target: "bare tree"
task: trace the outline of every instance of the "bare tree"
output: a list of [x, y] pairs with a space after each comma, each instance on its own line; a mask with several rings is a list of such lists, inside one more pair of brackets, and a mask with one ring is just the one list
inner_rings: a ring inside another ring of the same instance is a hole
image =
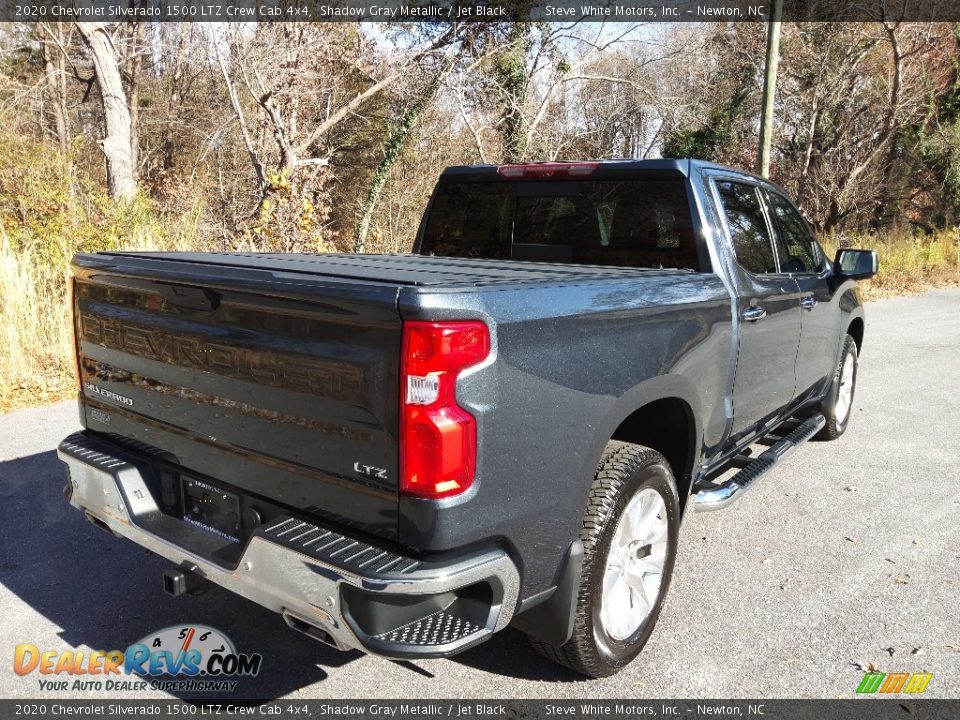
[[831, 232], [848, 227], [878, 226], [900, 213], [900, 207], [915, 183], [903, 173], [906, 135], [930, 112], [929, 98], [936, 95], [944, 80], [941, 71], [936, 71], [949, 28], [932, 24], [890, 22], [863, 24], [798, 24], [788, 28], [791, 40], [789, 52], [784, 55], [785, 85], [781, 92], [781, 116], [776, 147], [779, 156], [775, 176], [794, 191], [803, 208], [823, 231]]
[[130, 116], [131, 140], [131, 162], [135, 179], [139, 174], [138, 170], [140, 162], [139, 154], [141, 121], [140, 116], [140, 99], [143, 83], [144, 56], [147, 51], [145, 47], [146, 32], [147, 24], [142, 22], [132, 22], [127, 24], [126, 29], [125, 73], [127, 82], [127, 93]]
[[127, 201], [136, 194], [137, 188], [134, 173], [130, 111], [120, 74], [120, 62], [111, 34], [112, 24], [102, 23], [77, 22], [77, 27], [92, 56], [103, 108], [105, 132], [100, 144], [106, 160], [106, 171], [108, 191], [116, 201]]
[[217, 58], [240, 134], [262, 193], [250, 217], [254, 231], [263, 234], [272, 229], [282, 246], [289, 249], [303, 248], [306, 234], [315, 234], [305, 245], [321, 243], [320, 230], [328, 221], [333, 207], [330, 199], [334, 160], [341, 138], [352, 133], [355, 137], [371, 133], [378, 136], [373, 148], [382, 144], [381, 136], [371, 126], [383, 127], [383, 119], [370, 109], [415, 68], [455, 43], [465, 31], [460, 25], [432, 28], [425, 38], [407, 36], [413, 44], [389, 58], [354, 25], [294, 23], [259, 27], [252, 33], [232, 30], [228, 37], [229, 54]]
[[68, 26], [52, 23], [38, 23], [37, 30], [44, 66], [45, 92], [49, 101], [47, 105], [54, 135], [62, 152], [65, 156], [69, 150], [70, 136], [70, 121], [68, 105], [66, 57], [66, 47], [69, 43]]
[[[598, 83], [630, 83], [629, 79], [614, 75], [596, 75], [586, 71], [590, 65], [622, 44], [631, 42], [636, 29], [635, 25], [558, 25], [534, 26], [528, 23], [514, 23], [488, 61], [480, 64], [478, 73], [461, 74], [453, 84], [461, 120], [473, 136], [480, 155], [493, 157], [496, 151], [483, 145], [484, 134], [499, 142], [499, 158], [507, 162], [520, 162], [532, 157], [557, 157], [582, 128], [572, 104], [571, 88], [587, 81]], [[578, 127], [571, 136], [568, 130]]]
[[373, 179], [356, 226], [354, 252], [364, 252], [372, 221], [392, 167], [399, 156], [404, 144], [427, 106], [436, 94], [451, 65], [447, 64], [434, 74], [426, 87], [405, 111], [398, 125], [384, 146], [384, 156], [374, 173]]

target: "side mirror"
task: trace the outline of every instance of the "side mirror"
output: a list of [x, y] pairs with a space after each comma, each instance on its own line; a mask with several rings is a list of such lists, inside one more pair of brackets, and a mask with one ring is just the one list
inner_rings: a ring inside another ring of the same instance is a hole
[[857, 280], [871, 279], [878, 271], [878, 257], [876, 252], [871, 250], [849, 249], [839, 249], [836, 254], [834, 262], [834, 273], [842, 277]]

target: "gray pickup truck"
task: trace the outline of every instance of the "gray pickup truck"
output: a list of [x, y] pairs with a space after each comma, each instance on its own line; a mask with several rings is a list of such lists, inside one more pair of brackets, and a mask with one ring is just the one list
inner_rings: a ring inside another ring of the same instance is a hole
[[64, 440], [58, 452], [70, 472], [65, 494], [91, 522], [171, 560], [163, 585], [173, 595], [202, 592], [211, 581], [278, 612], [291, 627], [327, 644], [398, 658], [448, 656], [474, 646], [510, 624], [524, 631], [543, 655], [589, 676], [612, 674], [636, 657], [652, 632], [670, 583], [683, 512], [724, 508], [808, 438], [837, 439], [849, 424], [865, 319], [854, 281], [877, 272], [874, 252], [844, 249], [829, 262], [794, 205], [778, 187], [749, 174], [693, 160], [550, 163], [449, 168], [441, 174], [410, 255], [99, 253], [74, 258], [73, 298], [82, 431]]

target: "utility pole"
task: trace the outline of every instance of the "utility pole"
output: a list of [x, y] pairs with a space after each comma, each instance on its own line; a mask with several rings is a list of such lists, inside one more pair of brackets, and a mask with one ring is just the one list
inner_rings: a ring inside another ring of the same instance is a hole
[[758, 173], [765, 178], [769, 176], [770, 164], [770, 151], [773, 128], [774, 103], [777, 77], [779, 54], [779, 46], [782, 10], [782, 0], [773, 0], [772, 13], [768, 26], [766, 59], [763, 92], [763, 101], [760, 136], [758, 164]]

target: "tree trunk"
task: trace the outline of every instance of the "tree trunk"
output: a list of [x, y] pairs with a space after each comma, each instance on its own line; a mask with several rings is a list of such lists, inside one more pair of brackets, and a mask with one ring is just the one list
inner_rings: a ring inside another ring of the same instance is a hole
[[385, 145], [384, 157], [374, 173], [373, 180], [356, 226], [355, 234], [354, 253], [364, 253], [374, 214], [378, 205], [390, 171], [411, 131], [431, 100], [436, 93], [447, 70], [440, 70], [417, 100], [407, 109], [400, 123]]
[[40, 46], [44, 64], [46, 90], [50, 98], [50, 119], [52, 123], [52, 128], [62, 154], [66, 157], [69, 150], [69, 117], [67, 107], [66, 76], [65, 58], [62, 52], [53, 43], [47, 33], [56, 33], [62, 44], [61, 26], [57, 24], [44, 24], [39, 29]]
[[166, 100], [166, 112], [162, 145], [163, 168], [168, 171], [174, 169], [177, 150], [177, 144], [180, 140], [176, 127], [180, 106], [183, 100], [181, 84], [184, 76], [185, 58], [189, 28], [186, 23], [179, 23], [176, 27], [177, 47]]
[[143, 70], [143, 63], [142, 56], [146, 34], [146, 23], [140, 22], [134, 22], [129, 29], [129, 49], [130, 55], [128, 75], [130, 121], [131, 133], [131, 163], [135, 179], [139, 173], [140, 118], [139, 109]]
[[877, 194], [870, 222], [871, 229], [875, 232], [880, 230], [900, 208], [891, 208], [899, 185], [899, 179], [894, 178], [893, 173], [898, 154], [896, 137], [900, 124], [898, 116], [900, 107], [903, 71], [903, 53], [897, 33], [900, 24], [885, 27], [890, 49], [893, 75], [888, 100], [888, 106], [884, 128], [885, 141], [888, 142], [886, 155], [881, 173], [882, 180], [877, 187]]
[[120, 76], [118, 55], [109, 31], [109, 25], [98, 23], [78, 22], [76, 25], [91, 53], [103, 105], [105, 133], [100, 145], [106, 160], [107, 185], [110, 194], [116, 201], [127, 201], [136, 194], [136, 184], [134, 178], [130, 111]]
[[510, 163], [523, 161], [527, 148], [527, 134], [524, 128], [523, 106], [525, 101], [527, 81], [527, 53], [530, 47], [529, 32], [529, 24], [525, 22], [515, 22], [511, 27], [507, 37], [510, 48], [498, 58], [495, 68], [495, 76], [500, 87], [503, 103], [500, 118], [500, 132], [504, 148], [504, 161]]
[[257, 180], [257, 188], [259, 200], [256, 208], [251, 212], [251, 216], [257, 213], [267, 192], [268, 182], [265, 166], [257, 150], [250, 132], [243, 109], [223, 56], [218, 55], [217, 60], [223, 76], [227, 93], [234, 111], [247, 152]]

